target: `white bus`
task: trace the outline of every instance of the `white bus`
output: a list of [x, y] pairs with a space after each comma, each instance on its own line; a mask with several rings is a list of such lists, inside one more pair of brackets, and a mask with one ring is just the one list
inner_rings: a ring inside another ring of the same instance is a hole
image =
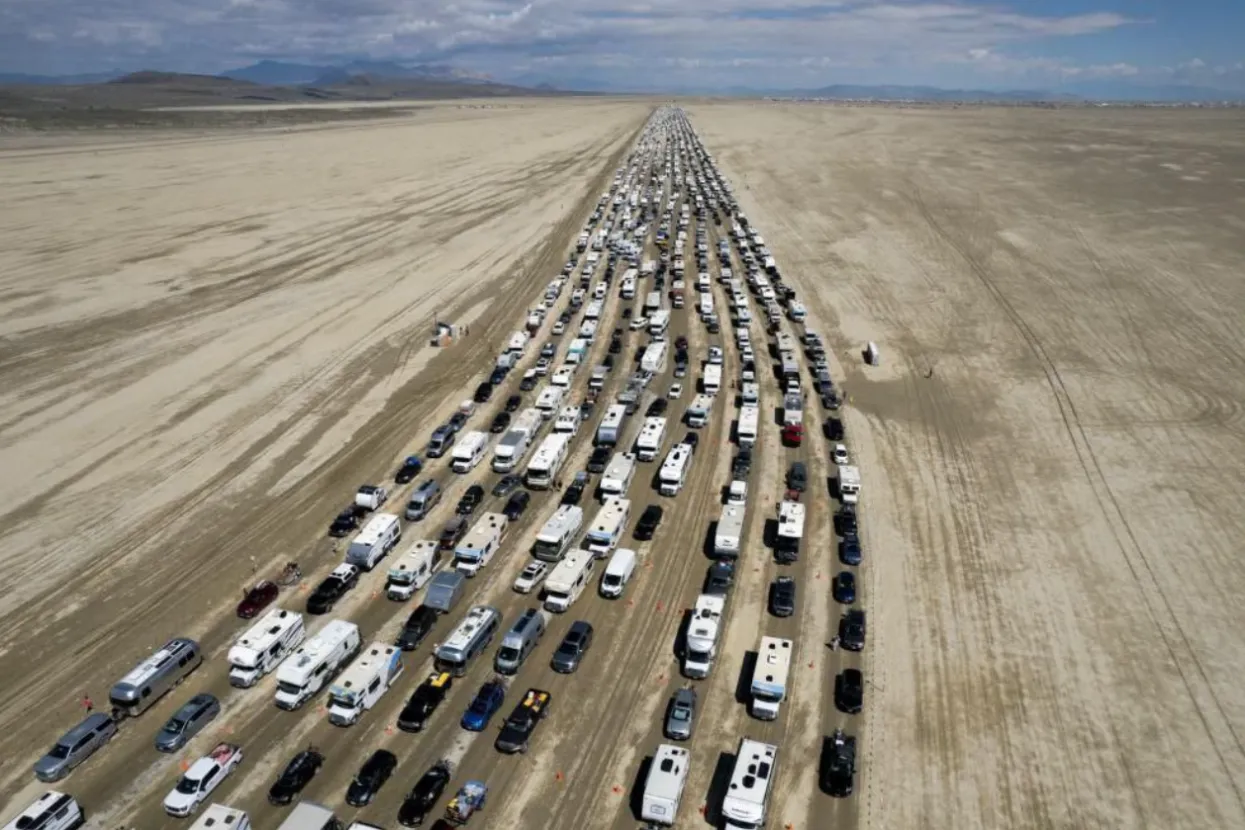
[[597, 446], [611, 446], [617, 443], [622, 431], [622, 425], [627, 413], [625, 404], [616, 404], [610, 406], [606, 411], [598, 427], [594, 443]]
[[615, 548], [624, 534], [629, 517], [630, 503], [628, 499], [617, 496], [609, 496], [598, 511], [585, 537], [585, 547], [599, 558], [604, 558]]
[[546, 436], [529, 462], [525, 474], [526, 486], [536, 489], [548, 489], [559, 472], [568, 455], [571, 437], [564, 433], [556, 433]]
[[774, 720], [778, 717], [780, 705], [785, 699], [793, 651], [792, 640], [768, 636], [762, 636], [750, 686], [751, 700], [750, 709], [753, 716], [761, 720]]
[[709, 363], [705, 365], [702, 381], [702, 387], [705, 394], [710, 395], [717, 395], [721, 388], [722, 378], [722, 364]]
[[583, 509], [577, 505], [560, 505], [553, 515], [547, 520], [538, 533], [532, 549], [532, 555], [539, 560], [555, 562], [562, 558], [580, 529], [583, 519]]
[[805, 505], [799, 502], [784, 500], [779, 504], [777, 533], [775, 540], [775, 556], [779, 562], [789, 564], [797, 561], [805, 523]]
[[760, 414], [758, 405], [753, 402], [742, 406], [739, 413], [737, 431], [737, 442], [741, 448], [750, 448], [754, 447], [758, 439]]
[[646, 462], [654, 460], [661, 451], [667, 427], [667, 418], [658, 416], [653, 416], [645, 419], [634, 446], [636, 457], [641, 461]]
[[721, 805], [721, 811], [726, 827], [741, 830], [757, 830], [766, 824], [768, 800], [776, 774], [776, 746], [749, 739], [742, 738], [738, 748], [728, 790]]
[[655, 338], [664, 338], [667, 333], [671, 319], [671, 312], [667, 309], [660, 309], [649, 318], [649, 334]]
[[686, 480], [692, 454], [692, 446], [681, 443], [674, 446], [668, 454], [659, 472], [659, 491], [661, 495], [674, 496], [679, 493]]
[[548, 385], [542, 390], [537, 399], [535, 407], [546, 421], [552, 419], [561, 406], [567, 390], [559, 386]]

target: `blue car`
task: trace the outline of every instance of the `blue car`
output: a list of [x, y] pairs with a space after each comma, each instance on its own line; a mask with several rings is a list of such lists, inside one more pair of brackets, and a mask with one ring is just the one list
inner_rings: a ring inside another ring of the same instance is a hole
[[835, 576], [833, 582], [833, 595], [836, 601], [843, 604], [853, 604], [856, 600], [856, 587], [854, 575], [850, 572], [844, 571]]
[[422, 469], [422, 461], [416, 456], [412, 455], [407, 457], [395, 475], [395, 481], [400, 484], [408, 483], [418, 476]]
[[491, 718], [504, 704], [506, 688], [500, 681], [494, 680], [483, 685], [478, 692], [461, 720], [461, 725], [464, 729], [477, 732], [482, 731], [486, 728]]

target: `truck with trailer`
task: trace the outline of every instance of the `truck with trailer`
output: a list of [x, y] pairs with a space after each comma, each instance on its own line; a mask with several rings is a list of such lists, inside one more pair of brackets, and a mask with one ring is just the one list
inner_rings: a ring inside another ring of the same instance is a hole
[[504, 473], [512, 472], [531, 446], [537, 433], [542, 425], [543, 419], [541, 412], [533, 407], [523, 409], [512, 422], [509, 428], [499, 441], [493, 452], [492, 468], [495, 472]]

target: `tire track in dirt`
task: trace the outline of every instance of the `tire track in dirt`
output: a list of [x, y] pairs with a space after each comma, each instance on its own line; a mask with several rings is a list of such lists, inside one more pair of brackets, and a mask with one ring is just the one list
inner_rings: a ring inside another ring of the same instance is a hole
[[[1245, 749], [1190, 640], [1158, 580], [1154, 570], [1111, 487], [1057, 366], [1048, 355], [1041, 340], [994, 282], [988, 268], [952, 234], [942, 227], [925, 206], [917, 190], [915, 197], [917, 206], [923, 217], [951, 249], [955, 250], [1020, 334], [1042, 369], [1071, 443], [1087, 480], [1093, 489], [1100, 511], [1110, 526], [1118, 547], [1145, 601], [1150, 617], [1161, 634], [1165, 647], [1196, 709], [1221, 766], [1232, 787], [1239, 806], [1245, 812], [1245, 795], [1238, 780], [1238, 770], [1245, 771]], [[1219, 737], [1225, 732], [1231, 736], [1231, 747], [1222, 746]], [[1232, 764], [1228, 759], [1229, 753], [1235, 756]]]

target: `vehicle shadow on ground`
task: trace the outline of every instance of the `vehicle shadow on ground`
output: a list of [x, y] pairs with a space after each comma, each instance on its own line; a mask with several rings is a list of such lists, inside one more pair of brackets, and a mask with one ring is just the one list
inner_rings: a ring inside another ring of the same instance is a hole
[[720, 827], [723, 821], [722, 812], [722, 804], [728, 791], [730, 782], [736, 759], [734, 753], [719, 753], [705, 799], [704, 820], [710, 826], [716, 828]]
[[746, 706], [750, 704], [752, 698], [751, 693], [751, 684], [753, 675], [758, 657], [758, 652], [749, 650], [744, 653], [739, 674], [737, 678], [734, 693], [735, 701], [739, 704]]
[[677, 630], [672, 649], [675, 660], [681, 662], [686, 652], [686, 640], [691, 621], [693, 620], [694, 609], [684, 609], [681, 616], [681, 620]]
[[637, 821], [642, 821], [643, 797], [646, 781], [654, 760], [652, 754], [644, 757], [640, 764], [631, 788], [629, 799], [629, 808], [633, 818]]

